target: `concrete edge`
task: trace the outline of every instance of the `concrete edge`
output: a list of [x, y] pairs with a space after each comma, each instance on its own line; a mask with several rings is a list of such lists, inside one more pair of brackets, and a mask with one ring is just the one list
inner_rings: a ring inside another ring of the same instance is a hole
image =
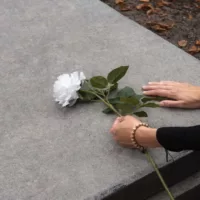
[[[176, 184], [170, 188], [171, 191], [176, 199], [177, 200], [187, 200], [185, 199], [192, 200], [199, 200], [200, 198], [200, 193], [197, 190], [198, 186], [200, 186], [200, 172], [198, 172], [193, 175], [189, 177], [177, 184]], [[168, 196], [166, 195], [165, 191], [161, 191], [163, 192], [157, 194], [151, 198], [148, 198], [148, 200], [168, 200]], [[194, 196], [195, 198], [190, 198], [188, 198], [192, 196], [192, 197]], [[199, 197], [199, 198], [196, 198], [197, 197]]]
[[176, 198], [176, 200], [192, 200], [190, 199], [195, 200], [199, 200], [200, 198], [200, 191], [199, 193], [200, 189], [200, 185], [197, 186], [189, 190]]
[[[149, 198], [158, 193], [162, 191], [163, 191], [163, 189], [162, 185], [155, 172], [151, 172], [151, 173], [144, 175], [145, 176], [139, 178], [135, 181], [131, 183], [126, 185], [122, 183], [112, 187], [107, 190], [100, 193], [95, 196], [88, 198], [84, 200], [124, 200], [124, 199], [128, 200], [132, 200], [134, 198], [133, 197], [138, 200], [143, 200]], [[170, 187], [182, 181], [200, 170], [200, 152], [195, 151], [197, 152], [192, 152], [166, 165], [161, 167], [160, 170], [166, 182]]]

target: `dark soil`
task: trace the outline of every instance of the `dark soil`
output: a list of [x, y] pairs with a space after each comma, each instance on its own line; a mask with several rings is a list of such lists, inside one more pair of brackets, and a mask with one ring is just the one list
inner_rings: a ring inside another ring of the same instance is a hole
[[165, 39], [179, 47], [190, 53], [197, 58], [200, 59], [200, 0], [149, 0], [149, 2], [140, 2], [146, 0], [101, 0], [118, 11], [124, 15], [137, 22], [143, 26], [151, 30]]

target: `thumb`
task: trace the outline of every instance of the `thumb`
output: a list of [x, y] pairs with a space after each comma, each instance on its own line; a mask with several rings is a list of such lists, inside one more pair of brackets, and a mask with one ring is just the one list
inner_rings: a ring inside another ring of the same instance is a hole
[[183, 104], [183, 101], [178, 101], [168, 100], [164, 100], [166, 101], [161, 101], [159, 104], [160, 106], [165, 107], [172, 107], [181, 108]]

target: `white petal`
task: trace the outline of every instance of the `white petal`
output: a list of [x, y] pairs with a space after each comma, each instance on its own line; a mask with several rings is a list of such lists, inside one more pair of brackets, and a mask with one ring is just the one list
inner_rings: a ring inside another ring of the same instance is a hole
[[69, 102], [67, 101], [63, 103], [62, 106], [62, 107], [66, 107], [65, 106], [69, 105]]
[[79, 74], [77, 71], [75, 73], [74, 71], [71, 75], [71, 80], [73, 84], [77, 84], [78, 85], [80, 83]]
[[55, 82], [53, 88], [53, 94], [55, 101], [62, 105], [63, 107], [69, 105], [73, 105], [79, 97], [77, 93], [77, 92], [81, 87], [81, 80], [82, 82], [85, 78], [85, 74], [84, 76], [83, 72], [74, 72], [71, 74], [64, 74], [59, 76]]
[[80, 80], [82, 81], [86, 79], [86, 78], [83, 72], [80, 72]]

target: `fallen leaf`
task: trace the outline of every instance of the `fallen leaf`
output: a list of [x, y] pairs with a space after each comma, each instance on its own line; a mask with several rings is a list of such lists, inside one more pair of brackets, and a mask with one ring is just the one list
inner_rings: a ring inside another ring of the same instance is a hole
[[188, 14], [188, 19], [191, 20], [193, 19], [193, 16], [190, 14]]
[[153, 9], [149, 9], [146, 14], [149, 16], [149, 15], [154, 14], [159, 14], [160, 15], [165, 13], [160, 13], [163, 11], [159, 8], [151, 8]]
[[188, 52], [192, 54], [199, 53], [200, 51], [200, 47], [198, 47], [194, 45], [193, 46], [189, 48]]
[[115, 0], [115, 4], [117, 4], [124, 3], [124, 0]]
[[137, 10], [145, 10], [154, 9], [154, 7], [149, 3], [145, 3], [141, 4], [138, 4], [136, 7]]
[[163, 6], [162, 1], [160, 1], [156, 3], [158, 7], [162, 7]]
[[163, 17], [167, 16], [167, 13], [159, 13], [160, 16]]
[[189, 5], [183, 5], [183, 7], [187, 9], [191, 8], [191, 6]]
[[157, 24], [158, 25], [155, 25], [151, 26], [152, 29], [158, 31], [166, 31], [168, 29], [161, 27], [163, 26], [161, 26]]
[[190, 47], [188, 51], [191, 52], [196, 52], [198, 48], [194, 45], [195, 46]]
[[147, 23], [153, 30], [160, 31], [165, 31], [170, 29], [173, 28], [174, 24], [174, 23], [169, 24], [165, 23], [153, 22], [149, 22]]
[[162, 3], [166, 6], [172, 5], [171, 4], [171, 3], [167, 1], [162, 0]]
[[196, 45], [200, 45], [200, 40], [196, 40], [196, 44], [195, 42]]
[[140, 2], [146, 2], [147, 3], [151, 1], [149, 0], [140, 0]]
[[132, 10], [131, 6], [129, 5], [124, 4], [120, 4], [120, 10], [123, 11], [128, 11]]
[[154, 13], [154, 9], [149, 9], [146, 14], [149, 15]]
[[157, 1], [157, 6], [160, 7], [172, 5], [170, 4], [172, 3], [162, 0], [158, 2]]
[[200, 5], [196, 3], [193, 4], [198, 8], [200, 8]]
[[188, 41], [186, 40], [180, 40], [179, 42], [178, 40], [178, 44], [180, 47], [184, 47], [187, 46]]

